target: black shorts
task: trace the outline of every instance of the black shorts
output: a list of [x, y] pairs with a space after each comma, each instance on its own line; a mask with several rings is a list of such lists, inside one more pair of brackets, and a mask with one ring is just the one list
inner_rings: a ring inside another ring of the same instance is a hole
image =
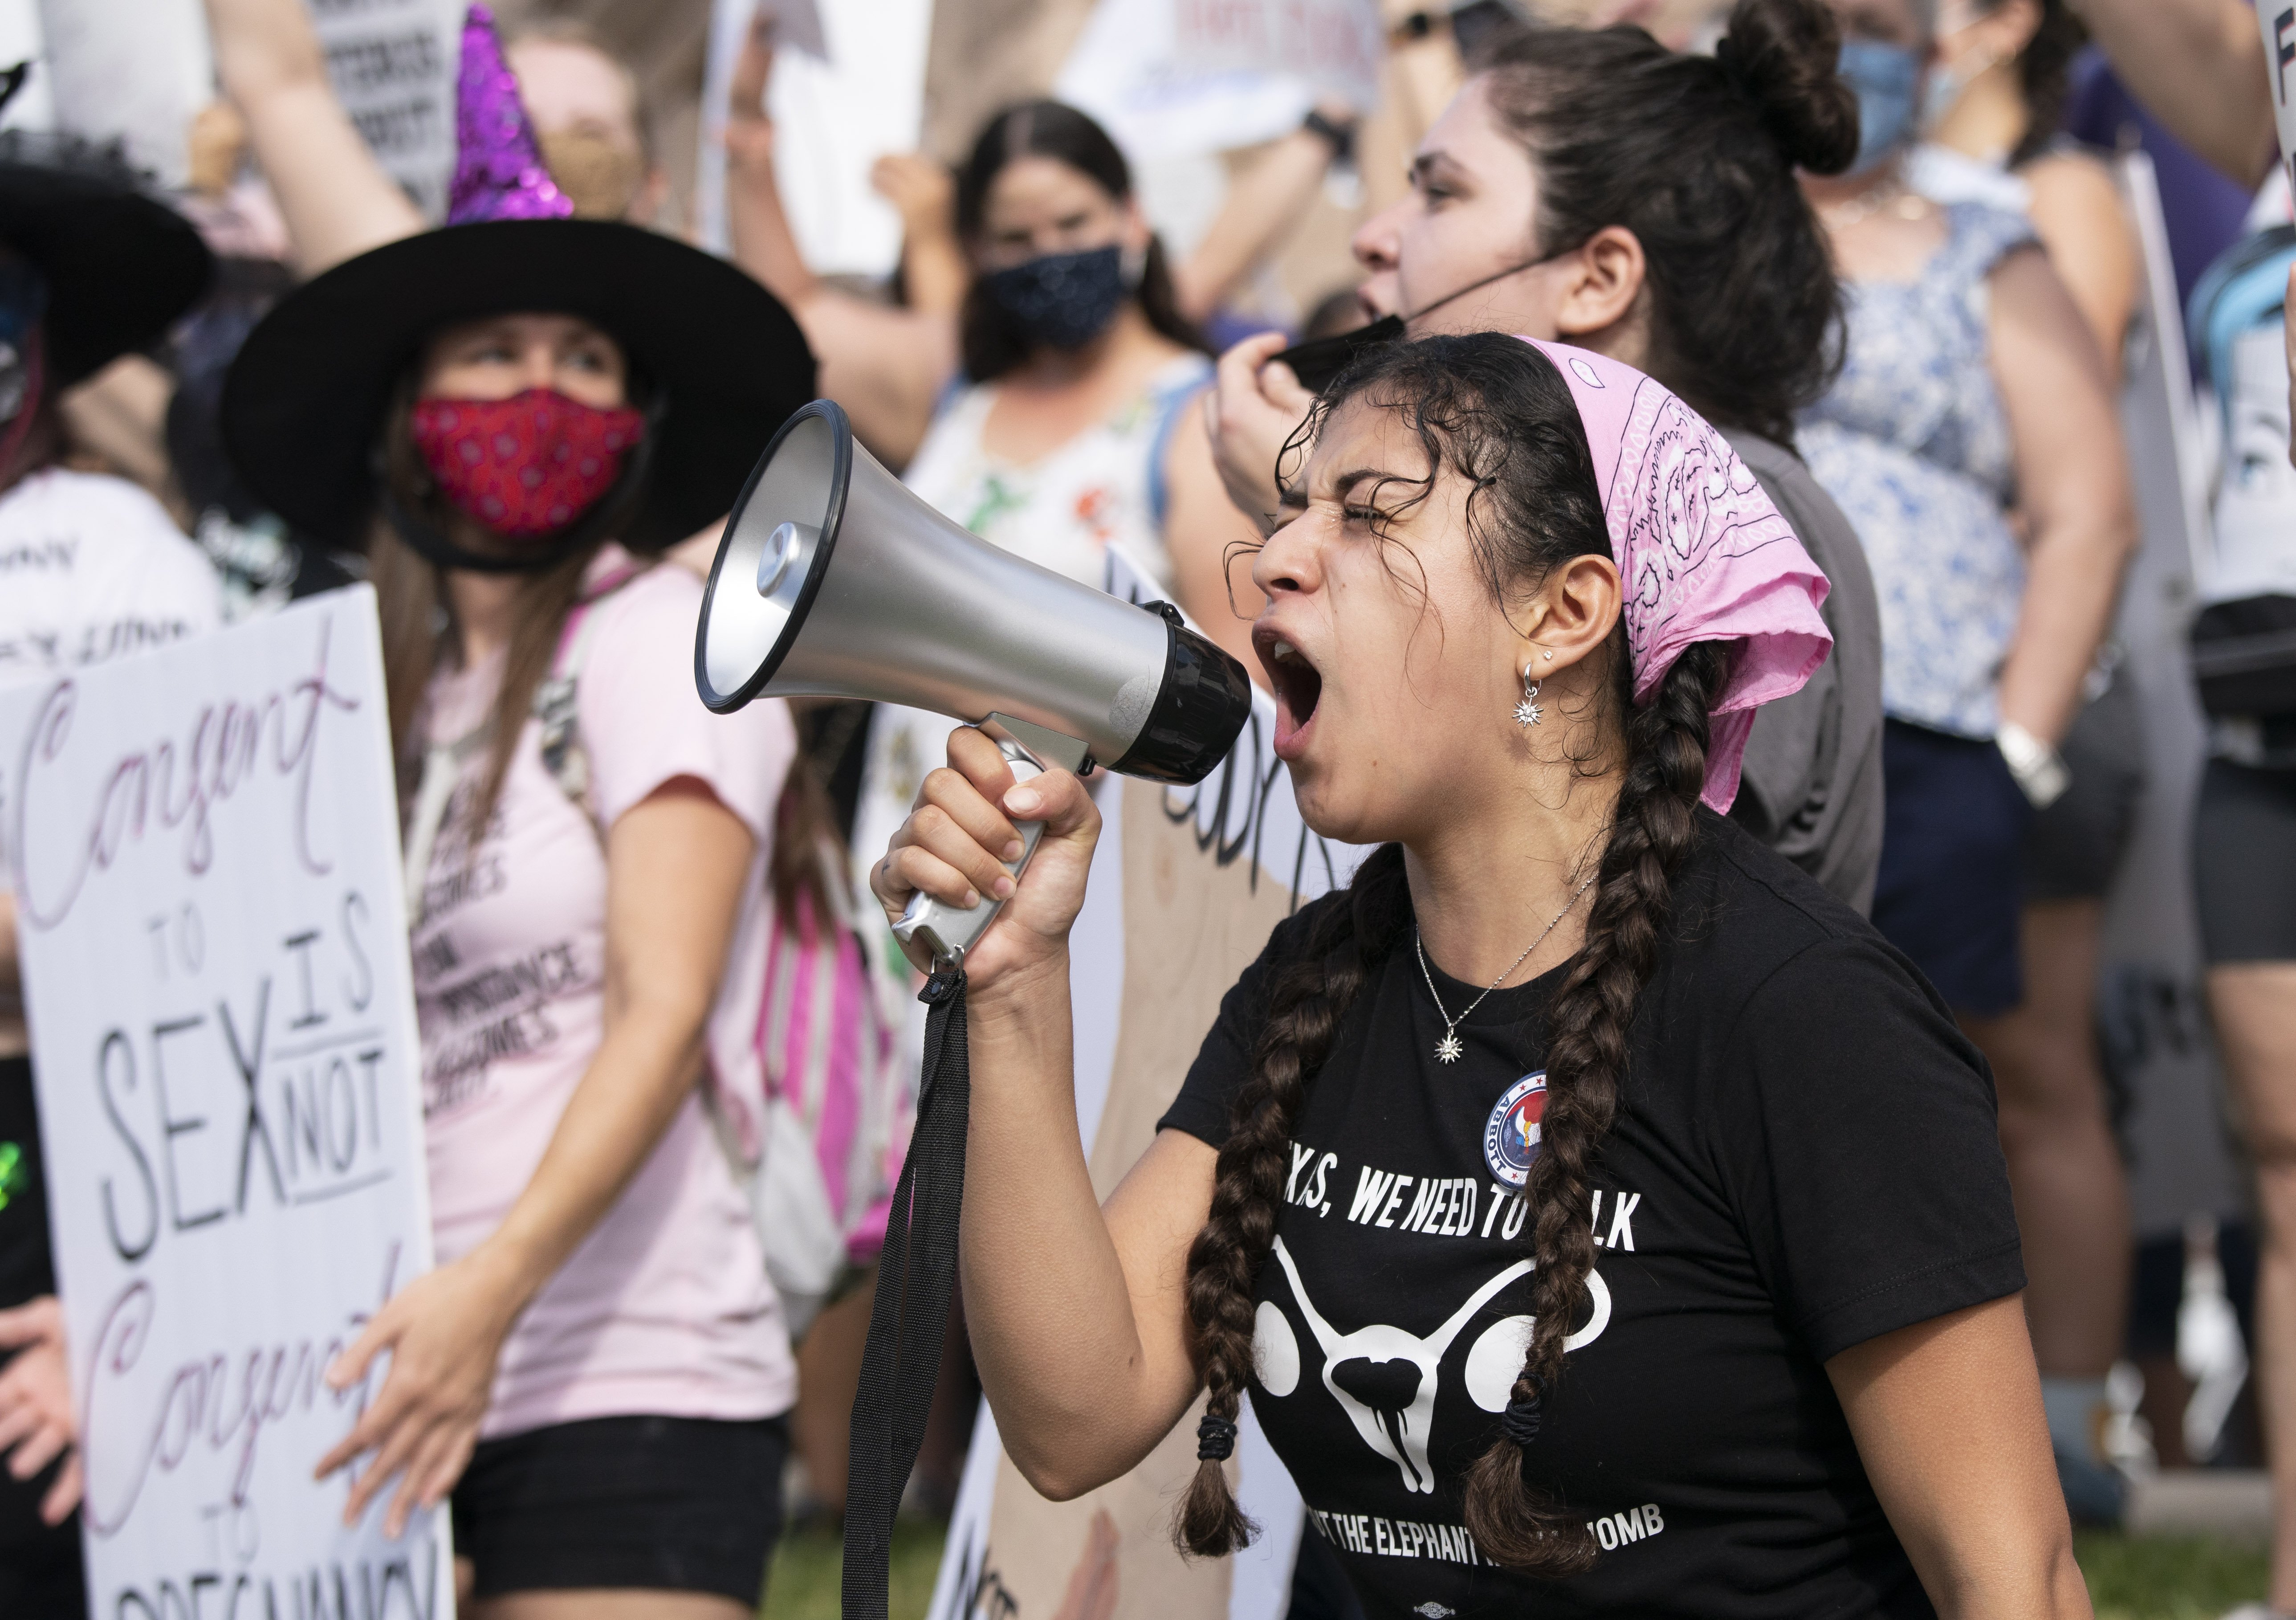
[[2296, 769], [2258, 769], [2213, 758], [2204, 767], [2194, 820], [2194, 879], [2204, 958], [2210, 966], [2237, 963], [2296, 961]]
[[2033, 814], [1994, 742], [1953, 736], [1890, 719], [1883, 724], [1884, 832], [1872, 919], [1877, 930], [1915, 963], [1955, 1011], [1978, 1016], [1997, 1016], [2017, 1007], [2023, 997], [2020, 950], [2021, 848]]
[[481, 1443], [451, 1498], [456, 1553], [473, 1561], [478, 1599], [537, 1590], [603, 1589], [688, 1591], [723, 1595], [749, 1607], [759, 1602], [768, 1557], [783, 1526], [782, 1477], [790, 1443], [785, 1419], [727, 1421], [635, 1415], [570, 1422]]
[[2022, 856], [2024, 898], [2030, 901], [2100, 900], [2107, 895], [2132, 835], [2145, 778], [2143, 719], [2136, 687], [2125, 666], [2117, 671], [2104, 691], [2080, 709], [2060, 747], [2070, 780], [2066, 793], [2034, 816]]
[[[38, 1129], [30, 1060], [19, 1057], [0, 1058], [0, 1308], [14, 1307], [54, 1290]], [[60, 1457], [30, 1481], [19, 1481], [0, 1467], [0, 1616], [8, 1620], [84, 1620], [87, 1613], [78, 1515], [53, 1528], [41, 1522], [38, 1507], [65, 1462]], [[20, 1353], [0, 1352], [0, 1368]]]

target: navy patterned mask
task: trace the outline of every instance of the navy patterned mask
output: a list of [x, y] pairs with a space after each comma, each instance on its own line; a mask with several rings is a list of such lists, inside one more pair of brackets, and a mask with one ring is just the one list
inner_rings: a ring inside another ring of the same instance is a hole
[[1006, 315], [1025, 341], [1066, 351], [1080, 349], [1100, 336], [1111, 322], [1128, 291], [1121, 248], [1112, 245], [1101, 249], [1042, 255], [983, 277], [988, 296]]

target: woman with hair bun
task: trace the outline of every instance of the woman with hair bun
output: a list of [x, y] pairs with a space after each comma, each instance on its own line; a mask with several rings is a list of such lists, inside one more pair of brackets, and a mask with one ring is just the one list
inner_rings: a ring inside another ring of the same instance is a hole
[[[1197, 1407], [1198, 1472], [1177, 1517], [1181, 1547], [1210, 1557], [1250, 1541], [1228, 1479], [1243, 1396], [1372, 1616], [2087, 1616], [2022, 1317], [2016, 1229], [1983, 1065], [1935, 995], [1857, 914], [1728, 819], [1756, 708], [1796, 692], [1826, 655], [1823, 578], [1743, 462], [1680, 397], [1614, 358], [1558, 344], [1479, 333], [1389, 345], [1358, 358], [1316, 400], [1297, 504], [1254, 557], [1255, 646], [1276, 697], [1275, 744], [1310, 828], [1374, 850], [1349, 885], [1283, 923], [1231, 992], [1152, 1145], [1103, 1206], [1095, 1197], [1073, 1113], [1068, 947], [1100, 826], [1089, 795], [1062, 771], [1017, 786], [992, 742], [961, 728], [871, 882], [891, 916], [920, 890], [960, 906], [977, 892], [1007, 901], [964, 961], [972, 1092], [960, 1260], [970, 1337], [1004, 1448], [1037, 1490], [1068, 1499], [1127, 1472]], [[1001, 866], [1026, 819], [1046, 830], [1017, 886]]]
[[[1741, 0], [1714, 57], [1672, 53], [1639, 29], [1510, 28], [1481, 47], [1466, 85], [1430, 129], [1414, 159], [1410, 193], [1357, 231], [1355, 253], [1370, 274], [1358, 294], [1365, 313], [1414, 334], [1495, 331], [1563, 341], [1610, 355], [1650, 373], [1721, 428], [1834, 586], [1824, 610], [1836, 652], [1807, 688], [1762, 719], [1751, 742], [1737, 818], [1856, 909], [1870, 904], [1881, 839], [1879, 612], [1857, 534], [1795, 456], [1794, 417], [1824, 392], [1840, 357], [1841, 298], [1824, 240], [1797, 184], [1797, 171], [1839, 172], [1858, 143], [1856, 103], [1834, 72], [1839, 35], [1819, 0]], [[1233, 502], [1263, 522], [1278, 510], [1277, 453], [1310, 402], [1271, 338], [1230, 349], [1208, 418], [1214, 455]], [[1240, 602], [1250, 587], [1230, 578]]]

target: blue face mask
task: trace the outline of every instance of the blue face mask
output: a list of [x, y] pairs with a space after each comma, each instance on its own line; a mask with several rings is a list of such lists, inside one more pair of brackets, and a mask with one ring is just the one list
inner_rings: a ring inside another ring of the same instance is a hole
[[1849, 173], [1862, 173], [1876, 166], [1913, 136], [1923, 59], [1911, 49], [1871, 40], [1851, 39], [1842, 43], [1837, 70], [1856, 94], [1860, 117], [1860, 143]]
[[1024, 341], [1065, 351], [1080, 349], [1101, 335], [1108, 328], [1128, 292], [1121, 248], [1112, 245], [1102, 249], [1043, 255], [983, 276], [984, 290], [995, 304], [1010, 318]]

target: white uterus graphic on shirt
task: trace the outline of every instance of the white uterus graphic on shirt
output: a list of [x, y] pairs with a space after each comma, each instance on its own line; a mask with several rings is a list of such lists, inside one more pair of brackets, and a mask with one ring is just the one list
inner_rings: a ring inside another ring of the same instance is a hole
[[[1273, 1249], [1324, 1356], [1321, 1377], [1368, 1447], [1396, 1463], [1407, 1491], [1431, 1494], [1436, 1484], [1428, 1452], [1442, 1359], [1472, 1317], [1500, 1291], [1534, 1269], [1530, 1260], [1514, 1262], [1484, 1283], [1431, 1335], [1422, 1337], [1393, 1326], [1375, 1323], [1342, 1335], [1315, 1308], [1285, 1243], [1278, 1237]], [[1517, 1314], [1487, 1327], [1468, 1354], [1464, 1377], [1469, 1394], [1485, 1411], [1502, 1411], [1521, 1367], [1534, 1318]], [[1299, 1382], [1299, 1346], [1279, 1307], [1263, 1301], [1257, 1314], [1255, 1344], [1260, 1382], [1272, 1395], [1288, 1395]], [[1598, 1273], [1589, 1272], [1588, 1287], [1595, 1311], [1588, 1323], [1565, 1340], [1566, 1352], [1589, 1342], [1605, 1328], [1611, 1314], [1610, 1293]]]

